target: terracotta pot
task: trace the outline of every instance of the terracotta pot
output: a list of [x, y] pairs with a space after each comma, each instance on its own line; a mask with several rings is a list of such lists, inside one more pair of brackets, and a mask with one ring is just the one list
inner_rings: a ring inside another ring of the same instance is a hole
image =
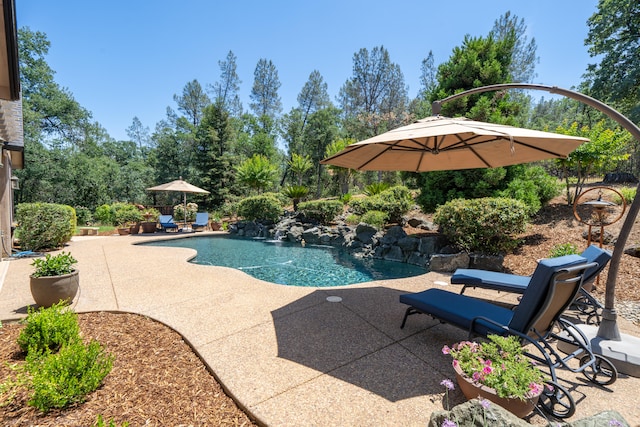
[[219, 231], [221, 227], [221, 224], [219, 222], [213, 221], [210, 224], [211, 230], [214, 231]]
[[130, 234], [138, 234], [140, 230], [140, 224], [139, 222], [130, 226]]
[[30, 289], [35, 302], [42, 307], [49, 307], [61, 301], [71, 302], [76, 295], [79, 287], [79, 270], [75, 269], [72, 273], [58, 276], [48, 276], [36, 277], [30, 276]]
[[143, 233], [155, 233], [156, 231], [156, 227], [157, 223], [154, 221], [147, 221], [141, 223], [141, 228]]
[[518, 417], [522, 418], [530, 414], [539, 400], [540, 394], [522, 401], [517, 398], [503, 398], [498, 396], [495, 390], [483, 385], [476, 384], [468, 377], [464, 374], [459, 366], [453, 365], [456, 374], [456, 378], [460, 389], [467, 399], [472, 399], [480, 397], [488, 400], [506, 409]]
[[118, 234], [121, 235], [129, 235], [130, 231], [130, 227], [120, 227], [122, 228], [117, 228]]

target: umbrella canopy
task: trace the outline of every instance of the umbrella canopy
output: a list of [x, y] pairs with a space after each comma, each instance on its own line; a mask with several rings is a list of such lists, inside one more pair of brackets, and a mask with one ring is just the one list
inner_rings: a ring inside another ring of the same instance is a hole
[[184, 221], [186, 225], [187, 213], [187, 204], [186, 193], [191, 193], [210, 194], [210, 192], [193, 185], [185, 181], [180, 177], [180, 179], [156, 186], [147, 188], [148, 191], [166, 191], [181, 192], [183, 193], [184, 213]]
[[439, 170], [450, 170], [498, 167], [531, 162], [552, 158], [563, 158], [589, 139], [502, 125], [475, 121], [464, 118], [449, 118], [441, 116], [432, 116], [368, 139], [350, 145], [340, 152], [320, 162], [322, 163], [359, 170], [424, 172]]
[[194, 193], [209, 194], [210, 192], [195, 186], [181, 179], [178, 179], [167, 183], [148, 188], [146, 189], [149, 191], [171, 191], [187, 193]]

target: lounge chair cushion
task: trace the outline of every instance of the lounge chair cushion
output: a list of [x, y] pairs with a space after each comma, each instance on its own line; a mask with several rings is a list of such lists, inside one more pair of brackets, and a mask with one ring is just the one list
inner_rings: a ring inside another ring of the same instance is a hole
[[560, 269], [587, 263], [586, 259], [578, 255], [568, 255], [560, 257], [544, 259], [539, 262], [524, 293], [511, 321], [510, 327], [521, 332], [528, 331], [535, 314], [540, 311], [545, 300], [553, 274]]
[[522, 276], [511, 274], [475, 269], [457, 269], [452, 276], [450, 280], [452, 284], [461, 284], [473, 287], [489, 288], [493, 290], [516, 293], [524, 293], [531, 279], [531, 276]]
[[[509, 325], [514, 314], [512, 310], [475, 298], [439, 289], [430, 289], [420, 292], [400, 295], [400, 302], [406, 304], [445, 322], [469, 331], [473, 319], [480, 316], [489, 318], [502, 325]], [[486, 322], [478, 321], [474, 330], [481, 334], [504, 332], [499, 328]]]
[[[500, 291], [523, 294], [531, 280], [531, 276], [526, 276], [475, 269], [457, 269], [451, 277], [451, 284], [461, 284], [470, 287], [477, 287], [490, 289]], [[583, 283], [586, 284], [591, 283], [604, 268], [611, 259], [611, 252], [593, 245], [591, 245], [579, 255], [586, 259], [589, 263], [594, 262], [598, 262], [598, 267], [591, 267], [585, 273]]]

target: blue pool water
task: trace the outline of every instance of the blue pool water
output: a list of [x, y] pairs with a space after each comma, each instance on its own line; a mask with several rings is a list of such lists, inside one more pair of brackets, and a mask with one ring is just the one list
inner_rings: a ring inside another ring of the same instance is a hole
[[416, 266], [397, 262], [368, 259], [356, 259], [341, 249], [329, 246], [302, 245], [282, 242], [225, 237], [194, 237], [190, 238], [146, 243], [146, 245], [193, 248], [199, 254], [190, 262], [206, 265], [232, 267], [243, 271], [259, 279], [279, 284], [298, 286], [326, 287], [339, 286], [378, 280], [410, 277], [426, 273], [426, 269]]

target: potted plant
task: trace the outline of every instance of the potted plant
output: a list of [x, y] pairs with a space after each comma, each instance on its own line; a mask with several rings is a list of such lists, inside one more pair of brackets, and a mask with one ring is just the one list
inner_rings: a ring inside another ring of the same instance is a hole
[[154, 208], [148, 208], [143, 211], [142, 216], [144, 219], [144, 221], [140, 223], [143, 233], [155, 233], [157, 226], [157, 222], [160, 214], [158, 210]]
[[134, 205], [126, 204], [122, 204], [115, 210], [114, 218], [119, 234], [123, 235], [130, 234], [135, 234], [139, 231], [140, 223], [142, 219], [142, 215], [139, 209]]
[[30, 276], [30, 289], [35, 302], [40, 306], [45, 307], [49, 307], [62, 301], [69, 302], [73, 300], [77, 293], [79, 285], [79, 270], [73, 266], [77, 261], [70, 253], [62, 252], [56, 255], [47, 254], [44, 258], [35, 259], [31, 265], [35, 267], [35, 271]]
[[216, 213], [217, 214], [214, 214], [210, 223], [211, 230], [214, 231], [219, 231], [222, 225], [220, 215]]
[[508, 336], [488, 335], [489, 342], [480, 343], [467, 341], [456, 343], [452, 347], [444, 346], [442, 352], [451, 356], [459, 387], [465, 396], [470, 399], [480, 396], [493, 402], [503, 407], [521, 418], [527, 415], [532, 411], [542, 392], [546, 375], [525, 356], [519, 339], [515, 336]]

